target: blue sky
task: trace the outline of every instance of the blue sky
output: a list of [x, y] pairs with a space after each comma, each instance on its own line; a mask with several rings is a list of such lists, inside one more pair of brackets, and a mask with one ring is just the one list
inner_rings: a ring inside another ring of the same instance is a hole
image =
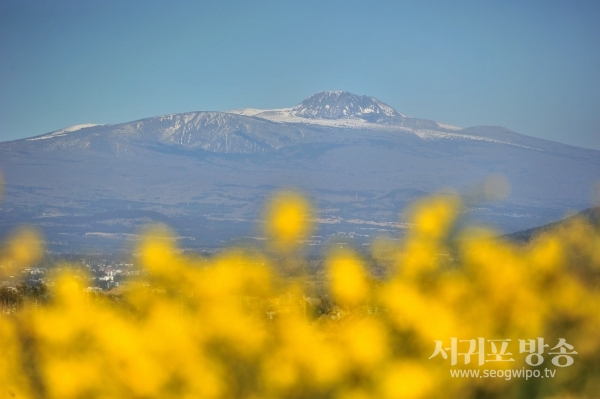
[[409, 116], [427, 118], [460, 126], [501, 125], [521, 133], [600, 150], [600, 1], [409, 1], [311, 1], [293, 2], [271, 1], [62, 1], [0, 0], [0, 141], [24, 138], [80, 123], [118, 123], [169, 113], [202, 110], [226, 110], [243, 107], [272, 108], [292, 106], [319, 90], [342, 90], [374, 96]]

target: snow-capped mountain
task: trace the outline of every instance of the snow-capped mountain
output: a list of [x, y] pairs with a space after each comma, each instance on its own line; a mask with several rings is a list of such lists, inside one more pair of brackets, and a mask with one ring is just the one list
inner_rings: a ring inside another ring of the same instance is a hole
[[314, 217], [319, 228], [315, 242], [338, 234], [366, 243], [378, 233], [398, 234], [405, 225], [397, 217], [398, 212], [414, 199], [448, 186], [469, 193], [489, 174], [501, 174], [511, 181], [512, 193], [504, 202], [471, 204], [468, 214], [475, 221], [496, 224], [508, 232], [529, 228], [560, 218], [567, 210], [588, 208], [591, 189], [600, 176], [600, 152], [529, 137], [498, 127], [457, 127], [406, 116], [375, 98], [343, 92], [320, 92], [293, 107], [272, 110], [244, 109], [225, 112], [194, 112], [161, 116], [112, 125], [79, 125], [28, 139], [0, 143], [0, 168], [6, 180], [5, 200], [0, 203], [0, 232], [23, 222], [41, 225], [53, 248], [107, 245], [117, 247], [143, 224], [151, 220], [167, 222], [187, 238], [185, 246], [218, 246], [232, 237], [261, 235], [253, 230], [264, 203], [276, 187], [299, 187], [310, 196], [321, 213]]

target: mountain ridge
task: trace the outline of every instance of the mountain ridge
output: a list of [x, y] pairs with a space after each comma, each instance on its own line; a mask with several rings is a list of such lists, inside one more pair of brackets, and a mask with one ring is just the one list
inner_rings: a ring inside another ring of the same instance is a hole
[[[500, 126], [476, 126], [461, 128], [422, 118], [410, 118], [373, 97], [356, 95], [345, 91], [326, 91], [312, 95], [294, 107], [273, 110], [243, 109], [228, 111], [197, 111], [162, 115], [139, 119], [134, 121], [110, 124], [83, 124], [71, 126], [51, 132], [19, 140], [35, 141], [67, 136], [92, 128], [101, 128], [111, 127], [118, 129], [136, 127], [132, 130], [139, 130], [142, 125], [159, 121], [175, 121], [175, 126], [165, 126], [160, 139], [163, 144], [190, 144], [190, 148], [199, 148], [215, 152], [226, 151], [237, 143], [242, 149], [233, 152], [264, 151], [265, 145], [257, 145], [261, 140], [265, 140], [268, 148], [278, 149], [298, 135], [287, 131], [282, 134], [282, 142], [268, 140], [267, 135], [278, 136], [282, 130], [281, 125], [313, 125], [340, 128], [401, 131], [412, 133], [426, 139], [458, 139], [495, 140], [505, 144], [518, 145], [535, 149], [536, 144], [543, 149], [554, 143], [567, 147], [583, 148], [524, 135]], [[257, 138], [244, 118], [258, 119], [279, 125], [261, 125], [269, 133]], [[208, 133], [206, 144], [194, 139], [193, 133], [201, 130]], [[234, 142], [229, 144], [229, 135], [236, 133], [250, 136], [246, 143], [238, 137], [233, 137]], [[220, 134], [224, 134], [224, 144], [214, 138]], [[368, 112], [362, 112], [365, 108], [376, 107]], [[237, 115], [239, 119], [227, 115]], [[344, 115], [347, 110], [352, 111]]]

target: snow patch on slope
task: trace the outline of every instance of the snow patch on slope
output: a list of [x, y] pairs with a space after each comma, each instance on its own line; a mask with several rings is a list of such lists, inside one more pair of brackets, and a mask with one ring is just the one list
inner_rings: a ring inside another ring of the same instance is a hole
[[334, 119], [312, 118], [307, 118], [297, 115], [292, 107], [279, 109], [267, 110], [256, 113], [252, 116], [278, 123], [300, 123], [332, 127], [359, 128], [381, 129], [386, 127], [385, 125], [369, 122], [357, 117], [350, 117]]
[[[293, 108], [283, 108], [270, 110], [244, 109], [246, 111], [245, 116], [250, 116], [268, 120], [277, 123], [297, 123], [339, 128], [362, 129], [376, 130], [394, 132], [402, 131], [412, 133], [425, 140], [470, 140], [491, 142], [515, 146], [535, 150], [539, 149], [507, 141], [494, 139], [488, 137], [460, 134], [462, 128], [437, 122], [438, 127], [445, 130], [415, 129], [402, 126], [398, 126], [369, 122], [357, 117], [350, 117], [335, 119], [328, 119], [306, 118], [296, 115]], [[230, 111], [239, 115], [243, 115], [240, 110]], [[447, 129], [453, 131], [448, 133]]]
[[486, 137], [444, 132], [434, 130], [422, 129], [414, 130], [412, 132], [423, 139], [434, 140], [438, 139], [453, 140], [470, 140], [491, 142], [525, 148], [535, 150], [540, 150], [540, 149], [519, 144], [514, 143], [507, 141], [499, 140]]
[[441, 122], [436, 122], [439, 127], [443, 129], [450, 130], [462, 130], [463, 128], [447, 124], [439, 123]]
[[242, 109], [237, 109], [227, 112], [230, 113], [245, 116], [254, 116], [260, 113], [265, 112], [265, 110], [250, 108], [240, 108]]
[[83, 129], [98, 126], [102, 126], [98, 124], [85, 123], [87, 124], [82, 124], [70, 126], [44, 135], [27, 139], [26, 141], [33, 141], [40, 140], [49, 139], [57, 137], [65, 136], [69, 133], [72, 133]]

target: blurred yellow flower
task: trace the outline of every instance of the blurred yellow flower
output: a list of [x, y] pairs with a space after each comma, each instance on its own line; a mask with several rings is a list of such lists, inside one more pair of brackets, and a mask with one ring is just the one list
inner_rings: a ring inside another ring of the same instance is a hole
[[312, 212], [308, 201], [298, 194], [292, 191], [283, 191], [274, 196], [269, 204], [266, 215], [266, 232], [272, 243], [279, 249], [288, 250], [297, 247], [300, 242], [308, 237], [312, 226], [311, 220], [310, 220]]
[[367, 300], [369, 292], [369, 286], [366, 274], [362, 263], [357, 255], [351, 251], [342, 249], [343, 250], [336, 250], [331, 254], [327, 260], [327, 265], [331, 281], [330, 286], [331, 292], [333, 296], [340, 304], [347, 305], [356, 305]]
[[41, 232], [37, 229], [32, 227], [21, 227], [13, 231], [9, 239], [0, 253], [0, 277], [3, 273], [6, 275], [14, 274], [20, 269], [27, 267], [40, 260], [43, 255], [43, 244]]
[[414, 226], [410, 233], [419, 235], [425, 238], [438, 239], [448, 232], [449, 229], [457, 217], [460, 209], [460, 201], [458, 197], [453, 195], [445, 195], [443, 196], [436, 196], [422, 201], [416, 204], [411, 221]]

